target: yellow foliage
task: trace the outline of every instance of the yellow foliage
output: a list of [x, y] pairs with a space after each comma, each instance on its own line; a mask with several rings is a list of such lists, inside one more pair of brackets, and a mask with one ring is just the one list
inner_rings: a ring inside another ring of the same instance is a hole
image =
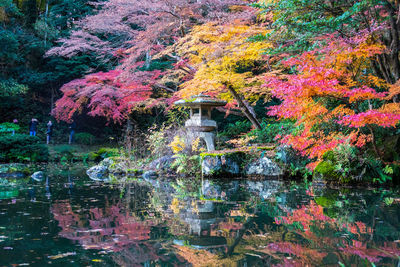
[[232, 139], [228, 141], [227, 142], [235, 146], [236, 147], [240, 148], [248, 145], [252, 140], [256, 139], [256, 136], [246, 136], [243, 138]]
[[204, 152], [205, 150], [205, 148], [200, 147], [200, 141], [201, 141], [199, 137], [195, 139], [192, 142], [192, 151], [195, 152]]
[[[262, 41], [250, 41], [249, 38], [259, 35], [265, 35], [269, 32], [264, 27], [256, 25], [249, 25], [238, 21], [231, 25], [218, 25], [209, 23], [195, 27], [189, 35], [187, 36], [174, 47], [175, 51], [181, 56], [189, 59], [190, 64], [195, 67], [197, 71], [192, 79], [182, 84], [180, 94], [183, 99], [201, 93], [208, 93], [213, 95], [217, 95], [223, 99], [229, 101], [233, 100], [230, 94], [226, 94], [226, 85], [228, 84], [243, 95], [249, 100], [256, 101], [261, 97], [251, 92], [253, 88], [258, 91], [263, 81], [252, 73], [244, 70], [248, 70], [257, 67], [257, 63], [261, 62], [265, 60], [264, 54], [265, 50], [272, 47], [268, 42]], [[267, 94], [261, 94], [263, 98]]]
[[180, 204], [178, 199], [176, 198], [174, 198], [171, 203], [170, 207], [174, 214], [179, 214], [180, 210]]
[[391, 85], [389, 89], [389, 94], [387, 98], [389, 100], [393, 98], [395, 96], [400, 94], [400, 80], [398, 80], [395, 84]]
[[390, 103], [383, 105], [380, 109], [381, 112], [390, 113], [400, 114], [400, 104], [398, 103]]
[[178, 136], [175, 136], [173, 141], [168, 145], [172, 150], [174, 154], [176, 154], [180, 152], [185, 149], [185, 144], [182, 138]]

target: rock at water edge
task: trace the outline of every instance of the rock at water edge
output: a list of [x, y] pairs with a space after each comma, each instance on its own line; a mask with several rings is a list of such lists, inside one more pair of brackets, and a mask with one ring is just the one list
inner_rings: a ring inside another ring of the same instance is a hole
[[34, 173], [31, 176], [32, 179], [36, 181], [40, 182], [44, 180], [44, 175], [43, 171], [38, 171]]
[[97, 181], [102, 181], [109, 180], [108, 174], [109, 174], [108, 168], [106, 166], [98, 165], [96, 166], [94, 166], [87, 170], [87, 172], [86, 172], [90, 179]]
[[249, 164], [246, 170], [246, 175], [258, 175], [272, 177], [278, 177], [283, 175], [283, 170], [279, 167], [277, 163], [266, 157], [263, 157], [254, 162]]

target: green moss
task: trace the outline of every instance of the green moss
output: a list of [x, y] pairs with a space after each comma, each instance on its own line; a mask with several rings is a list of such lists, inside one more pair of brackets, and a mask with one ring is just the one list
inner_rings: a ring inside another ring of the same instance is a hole
[[254, 147], [255, 149], [265, 151], [270, 151], [275, 149], [275, 146], [262, 146], [260, 147]]
[[322, 162], [318, 164], [314, 171], [314, 175], [319, 174], [321, 174], [323, 179], [330, 180], [334, 180], [338, 181], [341, 180], [341, 175], [336, 172], [335, 170], [335, 166], [329, 161], [322, 161]]
[[332, 151], [327, 151], [323, 156], [324, 161], [330, 161], [334, 162], [336, 160], [335, 157], [335, 153]]
[[204, 196], [200, 196], [200, 197], [199, 199], [203, 201], [208, 201], [219, 202], [223, 202], [223, 200], [215, 198], [205, 198]]
[[212, 157], [225, 156], [227, 157], [236, 155], [245, 154], [245, 152], [241, 151], [218, 151], [214, 152], [204, 152], [200, 154], [200, 156], [203, 160], [203, 158], [208, 156]]
[[319, 197], [317, 197], [315, 198], [315, 202], [319, 205], [323, 207], [330, 207], [334, 206], [334, 205], [336, 201], [335, 199], [330, 198], [323, 196]]
[[98, 150], [96, 154], [98, 154], [101, 158], [105, 159], [106, 158], [113, 157], [117, 157], [121, 154], [118, 148], [111, 148], [103, 147]]

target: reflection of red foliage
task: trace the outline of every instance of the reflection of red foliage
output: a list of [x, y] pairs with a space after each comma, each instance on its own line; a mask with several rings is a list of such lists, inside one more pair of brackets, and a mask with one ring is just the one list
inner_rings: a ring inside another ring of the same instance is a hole
[[279, 225], [280, 224], [289, 224], [300, 223], [303, 227], [304, 232], [309, 233], [311, 225], [317, 225], [322, 228], [324, 228], [325, 224], [328, 223], [328, 225], [337, 227], [340, 230], [346, 230], [351, 233], [357, 235], [364, 234], [368, 233], [371, 234], [373, 230], [361, 222], [349, 223], [339, 223], [337, 220], [324, 215], [323, 211], [323, 207], [315, 203], [315, 201], [310, 201], [309, 205], [302, 205], [302, 207], [293, 211], [286, 216], [278, 217], [275, 218], [275, 223]]
[[[371, 237], [374, 233], [373, 229], [369, 227], [363, 222], [347, 223], [339, 222], [338, 219], [327, 217], [323, 212], [323, 207], [315, 203], [312, 199], [308, 205], [303, 205], [298, 209], [291, 211], [287, 211], [287, 216], [275, 217], [275, 223], [279, 225], [301, 225], [303, 229], [296, 232], [316, 244], [332, 245], [337, 252], [343, 255], [351, 256], [356, 255], [373, 263], [379, 262], [383, 258], [396, 258], [400, 255], [400, 251], [397, 245], [393, 242], [387, 242], [382, 246], [376, 248], [377, 244], [367, 245], [372, 242]], [[298, 257], [300, 261], [295, 260], [288, 262], [288, 266], [298, 266], [297, 263], [303, 264], [311, 259], [316, 260], [322, 260], [325, 254], [319, 252], [315, 249], [305, 248], [300, 245], [287, 242], [276, 242], [268, 245], [268, 249], [276, 252], [289, 254]], [[315, 228], [318, 229], [329, 229], [339, 232], [344, 231], [346, 235], [345, 239], [341, 234], [336, 237], [321, 236], [313, 232]], [[341, 247], [336, 246], [341, 243]], [[353, 235], [348, 235], [349, 232]]]
[[288, 216], [284, 216], [279, 218], [275, 218], [275, 223], [279, 225], [280, 224], [292, 224], [296, 222], [300, 223], [303, 227], [304, 231], [306, 232], [310, 230], [310, 225], [311, 225], [317, 222], [325, 222], [332, 223], [333, 219], [323, 214], [323, 207], [318, 205], [314, 201], [310, 201], [309, 205], [304, 205], [299, 209], [295, 210], [290, 214]]
[[347, 245], [343, 248], [339, 248], [347, 254], [351, 254], [358, 255], [360, 258], [365, 259], [373, 263], [379, 262], [381, 260], [380, 257], [385, 257], [392, 256], [393, 258], [397, 258], [400, 253], [400, 252], [394, 243], [390, 244], [385, 244], [385, 246], [380, 248], [379, 249], [379, 250], [372, 248], [367, 248], [367, 244], [357, 241], [353, 240], [353, 246]]
[[320, 252], [316, 250], [307, 248], [302, 246], [298, 244], [287, 242], [279, 242], [275, 243], [272, 243], [267, 246], [270, 250], [277, 252], [284, 253], [299, 257], [303, 259], [307, 259], [308, 258], [313, 260], [314, 261], [322, 261], [323, 259], [327, 254], [327, 253]]
[[150, 239], [150, 229], [153, 224], [151, 221], [138, 221], [134, 218], [126, 214], [123, 214], [118, 206], [114, 205], [103, 209], [93, 208], [83, 214], [73, 211], [71, 205], [68, 201], [60, 201], [52, 205], [51, 211], [62, 229], [59, 235], [65, 238], [79, 242], [85, 249], [103, 249], [115, 251], [119, 251], [129, 244]]

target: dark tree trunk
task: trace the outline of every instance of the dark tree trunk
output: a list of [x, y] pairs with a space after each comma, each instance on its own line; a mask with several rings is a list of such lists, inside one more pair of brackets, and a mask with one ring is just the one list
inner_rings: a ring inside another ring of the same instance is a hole
[[243, 113], [250, 121], [254, 126], [256, 128], [260, 130], [262, 129], [262, 128], [259, 122], [249, 109], [247, 105], [244, 102], [242, 98], [230, 84], [225, 84], [225, 85], [229, 91], [238, 103], [239, 107]]

